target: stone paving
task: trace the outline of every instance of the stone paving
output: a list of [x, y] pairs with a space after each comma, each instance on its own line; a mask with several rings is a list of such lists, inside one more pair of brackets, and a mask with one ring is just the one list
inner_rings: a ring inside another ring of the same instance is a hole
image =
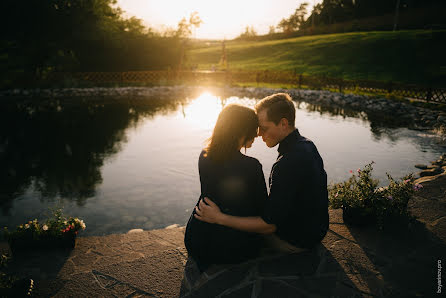
[[[101, 237], [78, 237], [74, 250], [64, 251], [37, 251], [14, 255], [9, 268], [15, 275], [34, 279], [34, 295], [38, 297], [399, 297], [432, 296], [437, 294], [437, 264], [440, 259], [444, 267], [446, 260], [446, 174], [421, 178], [424, 187], [410, 203], [409, 208], [418, 219], [412, 222], [408, 230], [395, 230], [379, 231], [372, 227], [352, 227], [344, 224], [341, 210], [330, 210], [330, 229], [319, 247], [313, 250], [296, 253], [266, 255], [261, 258], [237, 265], [214, 266], [201, 275], [189, 258], [183, 244], [184, 227], [172, 227], [167, 229], [146, 231], [132, 231], [127, 234], [110, 235]], [[8, 249], [7, 243], [0, 246], [3, 251]]]
[[374, 297], [396, 297], [431, 296], [435, 294], [437, 289], [437, 259], [446, 260], [446, 243], [433, 234], [420, 223], [413, 223], [409, 231], [403, 232], [394, 231], [380, 232], [373, 228], [359, 228], [347, 227], [342, 223], [342, 210], [331, 210], [330, 215], [330, 229], [321, 246], [311, 251], [284, 255], [269, 256], [247, 263], [227, 268], [215, 267], [200, 276], [191, 260], [186, 264], [185, 275], [182, 286], [181, 296], [186, 297]]

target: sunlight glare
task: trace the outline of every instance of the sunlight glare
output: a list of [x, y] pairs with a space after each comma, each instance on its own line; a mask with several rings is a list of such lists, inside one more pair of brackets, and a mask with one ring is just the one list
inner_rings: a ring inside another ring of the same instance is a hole
[[222, 109], [222, 103], [220, 98], [208, 92], [204, 92], [197, 98], [192, 101], [189, 105], [184, 108], [184, 117], [190, 122], [200, 127], [205, 129], [212, 130], [215, 125], [217, 119], [219, 114]]
[[[193, 31], [193, 37], [219, 39], [227, 38], [231, 39], [243, 32], [246, 26], [253, 26], [258, 34], [267, 34], [270, 25], [276, 26], [282, 18], [288, 17], [304, 0], [282, 0], [279, 5], [274, 0], [247, 0], [243, 1], [235, 0], [218, 1], [198, 0], [181, 1], [179, 0], [166, 0], [162, 1], [148, 0], [118, 0], [117, 4], [125, 11], [127, 16], [135, 16], [142, 19], [147, 26], [154, 27], [161, 30], [168, 28], [176, 28], [177, 24], [183, 17], [188, 18], [191, 12], [197, 12], [203, 22], [201, 26]], [[313, 0], [310, 6], [322, 1], [320, 0]]]

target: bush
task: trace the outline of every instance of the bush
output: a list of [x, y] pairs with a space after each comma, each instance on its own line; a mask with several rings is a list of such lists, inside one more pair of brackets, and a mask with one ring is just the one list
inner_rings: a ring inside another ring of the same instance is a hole
[[362, 169], [358, 169], [356, 174], [351, 171], [352, 175], [349, 179], [343, 182], [329, 185], [329, 200], [331, 208], [335, 209], [340, 208], [344, 209], [344, 214], [355, 210], [363, 216], [367, 216], [375, 221], [379, 229], [383, 229], [386, 224], [396, 220], [409, 217], [407, 210], [408, 201], [413, 196], [414, 192], [420, 189], [423, 186], [419, 184], [414, 184], [414, 179], [413, 174], [406, 175], [398, 181], [394, 179], [388, 173], [389, 186], [378, 188], [379, 181], [372, 178], [373, 165], [373, 161]]

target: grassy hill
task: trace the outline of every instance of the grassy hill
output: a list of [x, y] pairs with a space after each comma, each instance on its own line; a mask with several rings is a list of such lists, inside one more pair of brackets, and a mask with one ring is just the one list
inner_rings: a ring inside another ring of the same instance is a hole
[[[380, 32], [365, 32], [309, 36], [270, 41], [226, 41], [226, 47], [228, 64], [230, 69], [257, 70], [272, 70], [295, 71], [299, 73], [310, 75], [324, 75], [332, 77], [342, 77], [346, 79], [361, 79], [387, 81], [442, 86], [446, 86], [446, 30], [432, 31], [418, 30], [414, 31]], [[217, 66], [221, 56], [221, 44], [211, 44], [207, 47], [204, 42], [202, 47], [196, 47], [189, 52], [189, 63], [197, 64], [199, 69], [211, 69], [213, 64]]]

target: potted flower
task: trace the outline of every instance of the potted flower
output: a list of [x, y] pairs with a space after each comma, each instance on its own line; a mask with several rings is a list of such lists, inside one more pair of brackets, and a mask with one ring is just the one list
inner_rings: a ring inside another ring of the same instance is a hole
[[348, 224], [363, 226], [364, 225], [376, 224], [379, 229], [399, 223], [407, 222], [409, 215], [407, 211], [407, 205], [409, 200], [416, 191], [423, 187], [419, 184], [414, 185], [414, 179], [412, 173], [397, 181], [388, 174], [389, 186], [378, 188], [379, 181], [372, 178], [373, 161], [362, 169], [358, 169], [356, 175], [351, 171], [352, 175], [349, 179], [343, 182], [334, 184], [329, 186], [329, 199], [331, 208], [342, 208], [344, 222]]
[[5, 235], [12, 251], [41, 248], [49, 249], [56, 248], [74, 248], [75, 244], [75, 238], [80, 230], [84, 230], [86, 226], [84, 222], [78, 218], [70, 217], [68, 218], [63, 215], [60, 209], [55, 211], [53, 217], [48, 219], [43, 223], [41, 223], [36, 219], [20, 225], [13, 231], [10, 231], [5, 227]]

